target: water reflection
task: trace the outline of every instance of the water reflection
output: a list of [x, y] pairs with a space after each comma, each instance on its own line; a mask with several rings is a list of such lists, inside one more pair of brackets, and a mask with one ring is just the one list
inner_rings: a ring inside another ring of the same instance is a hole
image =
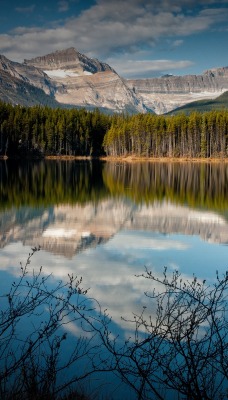
[[28, 162], [6, 161], [0, 160], [0, 200], [1, 209], [24, 206], [40, 207], [61, 204], [84, 204], [90, 202], [97, 202], [112, 197], [121, 196], [138, 203], [151, 203], [164, 200], [178, 204], [224, 212], [228, 210], [228, 164], [220, 163], [212, 164], [182, 163], [106, 163], [86, 161], [43, 161], [34, 163]]
[[[228, 166], [224, 164], [181, 164], [140, 163], [132, 164], [88, 162], [43, 162], [37, 163], [1, 163], [1, 182], [0, 189], [2, 209], [0, 213], [0, 248], [1, 268], [8, 271], [27, 255], [31, 246], [41, 246], [42, 250], [36, 263], [45, 265], [47, 273], [54, 272], [54, 276], [64, 278], [70, 272], [83, 275], [91, 288], [93, 295], [107, 305], [120, 324], [120, 315], [131, 312], [133, 303], [136, 307], [141, 307], [141, 299], [146, 288], [133, 276], [143, 271], [145, 265], [153, 267], [160, 273], [164, 265], [172, 269], [180, 269], [184, 274], [192, 276], [193, 271], [203, 277], [212, 278], [216, 269], [225, 270], [228, 253], [228, 247], [219, 245], [228, 243], [227, 201]], [[127, 298], [126, 303], [122, 302], [123, 295]], [[193, 207], [194, 203], [201, 207]]]
[[[19, 260], [24, 264], [31, 247], [40, 245], [42, 249], [33, 259], [32, 268], [39, 268], [42, 264], [46, 274], [53, 273], [53, 280], [66, 279], [68, 272], [83, 277], [84, 285], [91, 288], [90, 295], [98, 300], [103, 307], [108, 309], [115, 323], [115, 329], [123, 338], [131, 335], [131, 326], [120, 317], [128, 317], [133, 312], [139, 312], [146, 303], [144, 292], [150, 288], [147, 280], [134, 276], [143, 273], [145, 265], [154, 270], [159, 277], [165, 265], [171, 271], [178, 269], [182, 272], [183, 278], [190, 279], [194, 271], [200, 278], [210, 280], [214, 279], [216, 268], [222, 273], [227, 268], [228, 250], [228, 198], [228, 164], [180, 164], [138, 163], [134, 164], [87, 162], [65, 162], [13, 163], [8, 161], [0, 163], [0, 196], [1, 200], [0, 223], [0, 291], [4, 293], [6, 287], [11, 281], [12, 275], [17, 275], [19, 271]], [[76, 326], [66, 325], [72, 335], [77, 336], [78, 330]], [[153, 315], [154, 310], [147, 311]]]
[[92, 163], [88, 161], [80, 162], [71, 162], [61, 161], [61, 162], [49, 160], [48, 162], [41, 161], [37, 162], [22, 162], [15, 160], [0, 161], [0, 204], [2, 209], [8, 209], [12, 207], [18, 208], [24, 206], [41, 207], [65, 203], [72, 204], [78, 203], [82, 204], [89, 201], [97, 201], [105, 196], [107, 192], [102, 179], [102, 172], [103, 164], [96, 162]]
[[13, 209], [0, 213], [0, 244], [1, 248], [11, 243], [20, 242], [28, 246], [40, 246], [44, 250], [64, 256], [70, 259], [76, 254], [84, 250], [107, 242], [120, 231], [126, 230], [130, 232], [138, 231], [159, 232], [166, 235], [177, 233], [185, 235], [199, 235], [203, 240], [213, 243], [228, 244], [228, 223], [225, 217], [211, 211], [205, 211], [195, 210], [186, 206], [180, 206], [164, 201], [160, 203], [156, 202], [150, 205], [137, 204], [120, 198], [114, 199], [100, 200], [98, 204], [90, 203], [83, 205], [59, 205], [46, 208], [38, 208], [24, 207], [17, 209]]
[[104, 182], [109, 189], [112, 195], [124, 195], [130, 198], [135, 202], [152, 203], [150, 202], [168, 200], [174, 203], [207, 209], [216, 210], [220, 212], [228, 209], [228, 164], [219, 163], [215, 164], [205, 163], [148, 163], [135, 163], [131, 164], [125, 163], [111, 163], [107, 164], [104, 170]]

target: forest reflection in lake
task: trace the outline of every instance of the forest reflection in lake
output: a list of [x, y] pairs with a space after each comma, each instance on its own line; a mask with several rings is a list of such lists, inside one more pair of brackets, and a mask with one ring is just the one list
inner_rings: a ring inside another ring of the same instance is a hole
[[[0, 165], [1, 233], [1, 247], [5, 246], [11, 238], [11, 232], [15, 225], [20, 225], [17, 234], [24, 229], [27, 233], [24, 237], [25, 243], [29, 238], [29, 231], [34, 238], [37, 234], [30, 223], [38, 218], [39, 222], [40, 235], [44, 238], [57, 238], [65, 237], [66, 242], [74, 242], [71, 256], [88, 242], [95, 244], [106, 240], [124, 228], [136, 230], [143, 229], [170, 234], [174, 233], [193, 234], [199, 234], [206, 239], [225, 244], [228, 240], [226, 232], [226, 224], [228, 212], [228, 164], [166, 163], [105, 163], [85, 161], [81, 162], [52, 161], [32, 163], [17, 163], [10, 161], [2, 161]], [[53, 221], [62, 221], [61, 229], [53, 226]]]
[[138, 202], [145, 203], [164, 200], [194, 207], [201, 207], [220, 211], [228, 209], [228, 163], [181, 163], [177, 162], [163, 163], [137, 162], [133, 163], [85, 161], [49, 161], [32, 162], [2, 161], [0, 163], [0, 190], [1, 208], [18, 207], [22, 205], [29, 206], [41, 206], [61, 204], [72, 204], [96, 201], [110, 197], [122, 196]]
[[210, 280], [214, 279], [216, 269], [222, 273], [227, 269], [228, 249], [228, 164], [168, 163], [136, 163], [77, 161], [45, 161], [32, 163], [28, 162], [2, 161], [0, 165], [0, 196], [1, 200], [0, 223], [0, 252], [1, 278], [0, 289], [3, 291], [14, 275], [18, 275], [19, 261], [25, 262], [31, 246], [41, 246], [41, 252], [33, 259], [33, 267], [43, 265], [45, 274], [53, 273], [54, 279], [65, 279], [70, 272], [83, 277], [84, 285], [90, 288], [91, 295], [98, 300], [103, 307], [107, 307], [118, 328], [126, 336], [130, 333], [128, 324], [121, 320], [121, 316], [129, 316], [133, 312], [139, 312], [145, 304], [144, 292], [148, 289], [148, 282], [134, 276], [143, 272], [146, 265], [161, 276], [164, 265], [170, 270], [179, 269], [187, 280], [194, 273], [200, 278]]
[[[1, 198], [1, 211], [0, 216], [1, 270], [10, 274], [15, 272], [20, 261], [25, 260], [32, 246], [42, 246], [37, 262], [43, 264], [46, 271], [64, 279], [68, 272], [80, 273], [96, 298], [107, 305], [120, 324], [120, 316], [132, 311], [133, 303], [140, 309], [142, 296], [145, 289], [133, 275], [143, 271], [146, 265], [160, 272], [164, 266], [174, 269], [180, 269], [182, 273], [190, 276], [194, 273], [203, 278], [212, 278], [217, 269], [224, 271], [227, 266], [228, 250], [228, 164], [133, 163], [111, 163], [84, 161], [45, 161], [34, 163], [18, 163], [7, 161], [0, 164], [1, 172], [0, 194]], [[123, 296], [127, 301], [122, 302]]]
[[[54, 263], [55, 255], [69, 260], [82, 252], [81, 257], [96, 251], [103, 253], [121, 237], [120, 243], [116, 245], [112, 258], [118, 254], [121, 247], [134, 241], [135, 260], [133, 255], [129, 257], [141, 268], [145, 262], [154, 262], [156, 257], [148, 251], [154, 248], [159, 250], [162, 266], [168, 264], [167, 252], [162, 251], [166, 246], [158, 243], [154, 244], [154, 237], [161, 242], [173, 240], [175, 234], [184, 241], [196, 241], [201, 249], [207, 245], [223, 256], [228, 242], [228, 164], [192, 163], [136, 163], [77, 161], [49, 161], [29, 162], [1, 161], [0, 166], [0, 228], [0, 241], [2, 251], [10, 245], [39, 246], [51, 254], [52, 264]], [[219, 266], [216, 256], [213, 270], [225, 264], [227, 258], [221, 259]], [[188, 257], [183, 256], [182, 267], [188, 263]], [[142, 248], [146, 256], [140, 261], [137, 255], [142, 254]], [[202, 251], [198, 250], [199, 262], [203, 261]], [[20, 252], [16, 256], [20, 261]], [[107, 269], [110, 261], [106, 260]], [[224, 246], [214, 246], [219, 244]]]

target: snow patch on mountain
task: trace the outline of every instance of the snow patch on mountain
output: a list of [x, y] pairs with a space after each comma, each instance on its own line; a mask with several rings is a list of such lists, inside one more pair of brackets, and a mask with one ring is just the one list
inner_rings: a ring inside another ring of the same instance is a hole
[[51, 78], [63, 78], [75, 76], [79, 76], [80, 75], [72, 71], [68, 71], [60, 69], [56, 69], [58, 70], [44, 70], [45, 73]]
[[222, 89], [218, 91], [204, 91], [196, 93], [192, 92], [188, 93], [193, 97], [191, 98], [200, 99], [210, 99], [218, 97], [223, 93], [227, 90], [226, 89]]
[[87, 71], [83, 71], [84, 75], [93, 75], [91, 72]]
[[[61, 78], [76, 77], [80, 76], [80, 74], [75, 72], [71, 70], [57, 69], [53, 70], [44, 70], [45, 73], [51, 78]], [[92, 75], [92, 73], [88, 71], [83, 71], [83, 74], [86, 75]]]

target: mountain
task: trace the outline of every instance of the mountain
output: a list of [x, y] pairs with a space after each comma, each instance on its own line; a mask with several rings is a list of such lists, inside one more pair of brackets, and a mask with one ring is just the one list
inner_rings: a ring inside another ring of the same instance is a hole
[[44, 104], [55, 108], [58, 104], [54, 97], [55, 89], [48, 77], [43, 71], [32, 66], [27, 67], [22, 64], [10, 61], [4, 56], [0, 55], [0, 99], [6, 102], [28, 106], [39, 104]]
[[190, 114], [192, 111], [205, 112], [213, 110], [223, 109], [227, 109], [228, 107], [228, 90], [221, 95], [213, 100], [202, 100], [196, 101], [189, 103], [170, 112], [167, 114], [175, 115], [181, 113]]
[[128, 85], [142, 101], [147, 108], [158, 114], [163, 114], [187, 104], [196, 100], [214, 99], [221, 95], [224, 92], [228, 90], [228, 67], [217, 68], [206, 71], [201, 75], [194, 75], [178, 76], [166, 75], [159, 78], [128, 80]]
[[40, 104], [49, 106], [55, 108], [59, 106], [59, 104], [52, 95], [46, 94], [43, 89], [41, 89], [27, 82], [22, 79], [15, 77], [6, 71], [0, 71], [0, 99], [5, 102], [15, 104], [20, 104], [24, 106], [31, 106]]
[[24, 83], [30, 84], [38, 88], [42, 89], [45, 93], [49, 95], [53, 95], [55, 90], [54, 87], [48, 78], [48, 77], [42, 70], [37, 68], [33, 66], [29, 66], [8, 60], [5, 56], [0, 56], [0, 68], [1, 72], [3, 71], [11, 76], [20, 80]]
[[[139, 79], [124, 79], [109, 65], [98, 60], [87, 57], [72, 47], [68, 49], [58, 51], [19, 63], [8, 60], [5, 56], [0, 56], [0, 99], [7, 102], [25, 105], [44, 104], [53, 107], [84, 107], [90, 109], [98, 108], [109, 113], [117, 112], [142, 113], [148, 112], [163, 114], [181, 107], [196, 100], [215, 99], [223, 93], [228, 90], [228, 67], [211, 69], [200, 75], [191, 75], [181, 76], [165, 75], [161, 78]], [[217, 103], [218, 108], [221, 103]]]
[[[90, 109], [99, 108], [104, 111], [109, 112], [122, 112], [126, 111], [131, 113], [140, 112], [145, 112], [147, 109], [128, 86], [124, 80], [108, 64], [103, 63], [96, 59], [92, 59], [80, 53], [73, 47], [29, 60], [25, 60], [22, 64], [10, 61], [5, 56], [0, 56], [0, 99], [7, 102], [24, 105], [45, 104], [55, 107], [84, 107]], [[42, 90], [37, 92], [36, 88]]]
[[55, 99], [62, 104], [70, 104], [74, 106], [78, 106], [90, 108], [99, 108], [111, 111], [122, 112], [122, 111], [135, 112], [142, 112], [147, 110], [142, 103], [135, 95], [133, 91], [129, 88], [124, 80], [108, 64], [103, 63], [96, 59], [92, 59], [80, 53], [73, 47], [68, 49], [59, 51], [43, 56], [34, 58], [30, 60], [24, 60], [24, 66], [36, 68], [40, 70], [47, 75], [49, 80], [55, 89]]
[[93, 74], [99, 72], [110, 71], [115, 72], [107, 63], [103, 63], [96, 59], [91, 59], [77, 51], [75, 48], [72, 47], [65, 50], [59, 50], [53, 53], [46, 55], [34, 58], [30, 60], [24, 60], [24, 65], [32, 66], [40, 69], [49, 71], [50, 76], [58, 77], [59, 76], [65, 77], [65, 74], [69, 76], [77, 76], [84, 73], [87, 74]]

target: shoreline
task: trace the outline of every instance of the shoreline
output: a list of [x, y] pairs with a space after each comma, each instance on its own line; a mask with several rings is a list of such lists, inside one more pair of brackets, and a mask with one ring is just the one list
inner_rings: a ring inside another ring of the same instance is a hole
[[99, 157], [85, 156], [72, 156], [62, 155], [60, 156], [45, 156], [44, 159], [49, 160], [59, 160], [68, 161], [79, 160], [92, 161], [94, 160], [110, 162], [124, 162], [128, 163], [143, 162], [175, 163], [175, 162], [180, 163], [192, 163], [190, 162], [197, 163], [228, 163], [228, 158], [220, 157], [222, 158], [200, 158], [178, 157], [148, 157], [126, 156], [103, 156]]
[[[68, 161], [99, 161], [112, 162], [135, 163], [146, 162], [155, 163], [228, 163], [228, 157], [205, 158], [175, 157], [151, 157], [129, 156], [102, 156], [98, 157], [88, 156], [81, 156], [59, 155], [52, 155], [48, 156], [44, 156], [43, 158], [25, 158], [30, 161], [37, 160], [45, 160]], [[14, 157], [0, 156], [0, 160], [14, 159]], [[18, 160], [22, 159], [20, 156]]]
[[165, 163], [228, 163], [228, 158], [202, 158], [174, 157], [158, 157], [160, 158], [152, 157], [136, 157], [132, 156], [124, 157], [113, 157], [109, 156], [111, 157], [100, 158], [103, 160], [108, 161], [116, 161], [130, 163], [138, 162]]

